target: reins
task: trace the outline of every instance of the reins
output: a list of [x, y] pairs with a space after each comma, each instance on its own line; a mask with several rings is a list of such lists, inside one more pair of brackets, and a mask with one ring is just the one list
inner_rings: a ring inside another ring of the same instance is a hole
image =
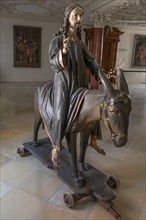
[[115, 135], [115, 134], [110, 124], [108, 114], [107, 116], [107, 111], [106, 107], [107, 105], [102, 104], [100, 112], [101, 111], [100, 115], [101, 113], [101, 119], [104, 113], [104, 118], [106, 119], [106, 123], [108, 127], [108, 129], [109, 129], [111, 133], [111, 135], [112, 139]]
[[[101, 105], [100, 114], [100, 118], [104, 118], [103, 117], [106, 119], [106, 123], [108, 127], [108, 129], [109, 129], [111, 133], [111, 137], [114, 138], [116, 135], [112, 128], [110, 124], [109, 118], [107, 112], [107, 104], [103, 104]], [[124, 137], [128, 135], [125, 134], [118, 134], [119, 137]]]

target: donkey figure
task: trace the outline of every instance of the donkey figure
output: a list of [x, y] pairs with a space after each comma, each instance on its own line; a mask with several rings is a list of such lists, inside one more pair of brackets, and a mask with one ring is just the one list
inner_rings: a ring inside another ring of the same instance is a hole
[[[108, 127], [111, 133], [111, 137], [116, 147], [121, 147], [125, 145], [127, 141], [128, 133], [129, 117], [131, 109], [131, 100], [129, 94], [128, 86], [125, 78], [123, 73], [121, 69], [117, 69], [116, 79], [117, 89], [115, 89], [105, 74], [99, 70], [98, 74], [100, 78], [102, 89], [94, 90], [87, 89], [84, 99], [76, 118], [72, 126], [69, 131], [65, 135], [67, 142], [68, 151], [70, 156], [71, 163], [74, 183], [77, 187], [84, 187], [85, 183], [84, 179], [80, 176], [79, 171], [84, 171], [88, 170], [88, 169], [84, 161], [85, 157], [86, 149], [88, 145], [89, 136], [91, 131], [98, 120], [103, 120], [105, 125]], [[33, 141], [34, 145], [37, 145], [37, 140], [38, 132], [42, 119], [39, 111], [38, 100], [39, 95], [41, 95], [41, 88], [36, 97], [35, 102], [36, 115], [34, 127], [34, 134]], [[80, 154], [77, 162], [76, 144], [77, 132], [80, 132]]]

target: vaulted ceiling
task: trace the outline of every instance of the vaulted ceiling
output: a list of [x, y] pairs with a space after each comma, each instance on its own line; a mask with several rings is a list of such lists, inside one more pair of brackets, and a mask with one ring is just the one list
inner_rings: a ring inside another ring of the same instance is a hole
[[85, 14], [83, 20], [84, 24], [91, 26], [116, 25], [135, 25], [146, 26], [146, 0], [0, 0], [0, 11], [2, 15], [7, 16], [11, 16], [19, 18], [34, 19], [47, 21], [54, 22], [63, 22], [64, 10], [69, 3], [76, 2], [82, 5], [84, 9]]

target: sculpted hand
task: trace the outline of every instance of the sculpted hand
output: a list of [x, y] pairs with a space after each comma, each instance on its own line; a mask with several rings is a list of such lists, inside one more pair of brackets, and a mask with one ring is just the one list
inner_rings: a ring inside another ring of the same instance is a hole
[[66, 37], [63, 41], [63, 49], [62, 50], [63, 54], [67, 54], [69, 50], [70, 45], [69, 47], [70, 37], [67, 38]]

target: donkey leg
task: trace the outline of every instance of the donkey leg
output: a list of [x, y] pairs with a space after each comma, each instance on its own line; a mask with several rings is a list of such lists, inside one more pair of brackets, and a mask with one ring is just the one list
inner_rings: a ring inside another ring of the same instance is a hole
[[80, 188], [84, 187], [85, 185], [85, 181], [79, 176], [77, 164], [77, 159], [76, 146], [76, 142], [77, 134], [75, 133], [68, 133], [66, 136], [67, 144], [70, 157], [71, 164], [73, 177], [75, 185]]
[[86, 132], [81, 132], [80, 135], [80, 148], [79, 163], [79, 169], [82, 171], [87, 171], [88, 169], [84, 161], [85, 161], [85, 155], [88, 144], [89, 137], [90, 135], [90, 131], [84, 131]]
[[38, 136], [38, 131], [42, 122], [42, 120], [41, 116], [38, 109], [37, 111], [36, 109], [35, 116], [34, 124], [33, 131], [33, 146], [37, 147], [38, 145], [39, 147]]
[[37, 147], [38, 145], [39, 147], [38, 136], [38, 131], [42, 122], [42, 120], [39, 109], [39, 95], [41, 88], [42, 87], [38, 87], [35, 93], [34, 98], [34, 119], [33, 134], [33, 146]]

